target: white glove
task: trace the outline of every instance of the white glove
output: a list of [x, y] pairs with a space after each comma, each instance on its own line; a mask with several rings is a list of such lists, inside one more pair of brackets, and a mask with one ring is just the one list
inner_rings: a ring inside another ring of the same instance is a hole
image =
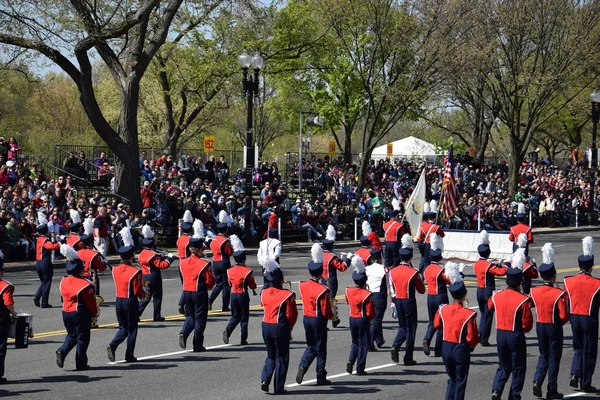
[[66, 239], [65, 238], [65, 235], [61, 235], [60, 238], [62, 240]]
[[460, 263], [459, 266], [459, 271], [461, 274], [466, 266], [466, 264], [462, 263]]
[[345, 253], [342, 252], [342, 254], [341, 252], [339, 258], [343, 260], [345, 257], [344, 258], [345, 254]]
[[167, 258], [174, 258], [174, 254], [172, 253], [168, 253], [167, 256]]

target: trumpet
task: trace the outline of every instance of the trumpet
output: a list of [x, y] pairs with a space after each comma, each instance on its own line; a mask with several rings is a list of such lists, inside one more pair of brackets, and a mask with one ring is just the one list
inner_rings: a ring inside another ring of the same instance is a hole
[[142, 278], [142, 285], [145, 293], [143, 297], [139, 298], [139, 300], [143, 301], [147, 301], [149, 300], [151, 295], [150, 286], [150, 281], [146, 279]]
[[173, 257], [178, 259], [180, 257], [177, 254], [173, 253], [169, 253], [169, 252], [156, 249], [153, 249], [154, 252], [157, 253], [162, 256], [167, 257], [168, 257], [169, 254], [172, 254]]

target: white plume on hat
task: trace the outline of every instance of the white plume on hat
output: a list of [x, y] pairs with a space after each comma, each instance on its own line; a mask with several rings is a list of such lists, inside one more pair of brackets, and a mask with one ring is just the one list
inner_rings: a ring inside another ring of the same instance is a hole
[[237, 235], [231, 235], [229, 239], [233, 248], [233, 251], [236, 252], [241, 252], [245, 250], [243, 244], [240, 239]]
[[259, 258], [259, 262], [266, 272], [272, 273], [276, 271], [276, 270], [280, 268], [278, 264], [274, 259], [267, 256], [265, 257], [261, 257]]
[[516, 250], [512, 256], [511, 264], [511, 268], [514, 269], [520, 269], [522, 270], [525, 263], [526, 262], [525, 249], [521, 248], [520, 248]]
[[123, 227], [120, 232], [121, 238], [125, 247], [134, 247], [134, 242], [131, 233], [130, 229], [127, 227]]
[[554, 250], [552, 246], [552, 243], [545, 243], [541, 250], [542, 251], [543, 259], [543, 263], [546, 264], [553, 264], [554, 262], [555, 255]]
[[414, 247], [414, 243], [410, 234], [407, 233], [403, 235], [401, 239], [401, 247], [404, 248], [413, 249]]
[[396, 198], [394, 198], [391, 203], [392, 205], [393, 210], [398, 211], [402, 210], [401, 209], [400, 201]]
[[423, 208], [423, 212], [424, 214], [429, 213], [431, 212], [431, 208], [429, 203], [427, 202], [425, 202]]
[[48, 220], [46, 215], [44, 212], [40, 211], [39, 210], [37, 215], [38, 219], [38, 225], [41, 226], [46, 225], [48, 224]]
[[326, 232], [326, 240], [328, 240], [335, 241], [336, 237], [336, 231], [334, 227], [330, 224], [327, 229]]
[[316, 243], [311, 247], [311, 258], [314, 263], [317, 263], [322, 264], [324, 259], [323, 252], [323, 250], [320, 244]]
[[521, 214], [525, 214], [526, 213], [525, 204], [521, 202], [519, 202], [517, 206], [517, 213]]
[[184, 223], [193, 223], [193, 217], [190, 210], [185, 210], [184, 214], [182, 219]]
[[142, 228], [142, 235], [147, 239], [152, 239], [156, 236], [155, 235], [150, 226], [146, 224]]
[[460, 268], [459, 264], [452, 262], [447, 262], [445, 265], [444, 269], [444, 273], [449, 280], [450, 280], [451, 284], [454, 284], [459, 283], [463, 281], [463, 277], [460, 272]]
[[226, 210], [221, 210], [218, 215], [218, 222], [222, 224], [230, 224], [229, 219], [231, 219], [231, 217], [229, 217]]
[[586, 236], [588, 237], [583, 238], [582, 242], [583, 248], [583, 255], [586, 256], [593, 256], [594, 254], [594, 241], [592, 237], [590, 236]]
[[438, 235], [435, 232], [430, 235], [430, 246], [431, 250], [443, 250], [443, 239]]
[[431, 213], [436, 213], [436, 215], [439, 211], [438, 205], [436, 200], [432, 199], [430, 203], [430, 207]]
[[356, 273], [363, 274], [365, 273], [366, 269], [363, 261], [361, 257], [357, 255], [354, 255], [351, 261], [351, 265]]
[[193, 238], [198, 239], [203, 239], [204, 237], [204, 227], [203, 222], [199, 219], [195, 219], [193, 223], [193, 232], [194, 230]]
[[524, 248], [527, 246], [528, 240], [527, 235], [524, 233], [520, 233], [522, 234], [519, 234], [517, 242], [518, 247], [523, 248]]
[[78, 211], [74, 209], [70, 209], [69, 211], [71, 220], [72, 220], [73, 224], [80, 223], [81, 223], [81, 217]]
[[489, 234], [486, 230], [482, 230], [480, 233], [480, 244], [483, 245], [489, 245], [490, 241], [489, 238]]
[[89, 217], [85, 219], [83, 223], [84, 233], [86, 235], [92, 235], [94, 231], [94, 219], [91, 217]]
[[65, 244], [61, 244], [60, 248], [60, 252], [68, 261], [72, 261], [75, 259], [79, 258], [78, 253], [69, 245]]
[[367, 236], [372, 233], [372, 229], [370, 224], [368, 221], [364, 221], [362, 224], [362, 234], [363, 236]]

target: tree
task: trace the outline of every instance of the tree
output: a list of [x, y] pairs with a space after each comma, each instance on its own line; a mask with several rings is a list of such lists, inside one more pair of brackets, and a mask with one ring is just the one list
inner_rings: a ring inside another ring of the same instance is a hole
[[[137, 212], [141, 210], [139, 167], [138, 109], [140, 97], [140, 83], [150, 64], [169, 36], [171, 27], [182, 6], [183, 0], [141, 0], [136, 2], [106, 1], [101, 3], [78, 0], [68, 2], [49, 2], [4, 0], [0, 13], [0, 23], [7, 28], [0, 35], [0, 43], [16, 48], [20, 51], [35, 52], [44, 56], [59, 67], [73, 80], [79, 91], [81, 103], [94, 129], [114, 153], [116, 157], [115, 181], [117, 193], [130, 200], [131, 209]], [[108, 122], [97, 102], [94, 85], [94, 74], [91, 57], [96, 54], [109, 71], [119, 92], [119, 117], [115, 127]], [[189, 6], [191, 11], [211, 6], [214, 2], [198, 3], [191, 2]], [[74, 54], [77, 65], [70, 58]]]

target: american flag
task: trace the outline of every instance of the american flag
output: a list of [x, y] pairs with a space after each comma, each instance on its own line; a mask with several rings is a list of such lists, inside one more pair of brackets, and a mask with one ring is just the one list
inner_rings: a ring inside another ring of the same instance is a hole
[[443, 181], [442, 194], [443, 198], [442, 199], [441, 210], [443, 213], [445, 221], [449, 219], [455, 215], [457, 210], [456, 201], [456, 186], [453, 171], [453, 149], [451, 144], [450, 147], [449, 152], [445, 162], [444, 177]]

